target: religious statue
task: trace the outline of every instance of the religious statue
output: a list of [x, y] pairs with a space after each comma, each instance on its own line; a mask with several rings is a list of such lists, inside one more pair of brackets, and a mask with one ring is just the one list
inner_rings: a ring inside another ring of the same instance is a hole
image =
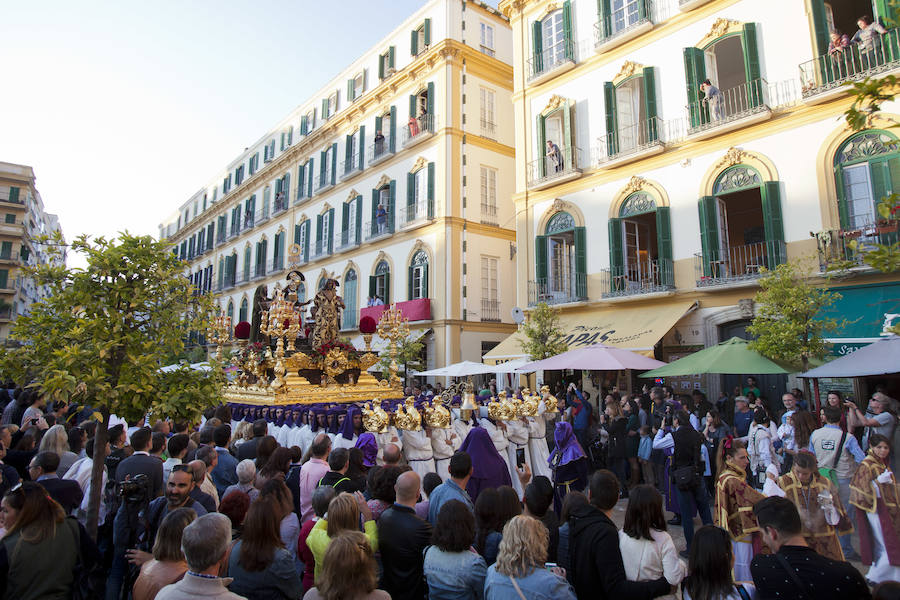
[[[251, 329], [249, 341], [252, 344], [260, 341], [260, 331], [262, 320], [262, 313], [269, 309], [270, 301], [267, 294], [267, 287], [264, 283], [263, 285], [258, 286], [254, 294], [251, 323]], [[268, 339], [264, 342], [268, 345]]]
[[327, 279], [322, 289], [318, 291], [313, 300], [313, 307], [311, 311], [311, 316], [314, 321], [312, 347], [317, 348], [323, 344], [337, 339], [341, 320], [341, 309], [345, 308], [344, 304], [336, 289], [339, 285], [335, 279]]
[[300, 271], [292, 270], [286, 276], [287, 283], [285, 287], [285, 298], [293, 303], [293, 307], [298, 313], [300, 324], [300, 328], [299, 337], [305, 337], [304, 316], [304, 307], [308, 305], [313, 300], [300, 301], [299, 290], [305, 279], [304, 275]]

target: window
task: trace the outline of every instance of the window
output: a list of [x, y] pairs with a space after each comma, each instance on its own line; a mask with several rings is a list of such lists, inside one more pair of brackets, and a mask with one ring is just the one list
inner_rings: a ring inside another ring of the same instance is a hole
[[259, 153], [257, 152], [250, 158], [249, 163], [249, 173], [251, 176], [258, 170], [259, 166]]
[[419, 299], [428, 297], [428, 260], [427, 255], [422, 249], [413, 256], [409, 269], [408, 280], [408, 295], [410, 300]]
[[351, 200], [343, 204], [342, 221], [341, 246], [346, 247], [346, 246], [359, 244], [361, 240], [362, 196], [356, 196]]
[[396, 141], [396, 107], [392, 106], [389, 110], [375, 118], [375, 129], [376, 135], [373, 143], [370, 161], [377, 159], [385, 155], [386, 152], [395, 153]]
[[233, 303], [230, 299], [227, 306], [226, 315], [226, 317], [231, 321], [233, 321], [234, 312], [234, 308]]
[[9, 269], [0, 269], [0, 288], [5, 289], [9, 288]]
[[[244, 165], [241, 165], [235, 169], [234, 177], [235, 185], [238, 186], [243, 182], [244, 176]], [[195, 207], [195, 215], [196, 213], [196, 205]]]
[[361, 97], [365, 90], [366, 78], [366, 70], [363, 70], [355, 75], [354, 77], [348, 80], [347, 99], [350, 103]]
[[317, 229], [316, 254], [317, 256], [326, 254], [330, 255], [333, 251], [333, 244], [334, 212], [333, 208], [317, 216]]
[[484, 256], [481, 256], [481, 288], [482, 304], [481, 321], [500, 321], [499, 298], [499, 261], [498, 257]]
[[286, 173], [281, 177], [275, 180], [275, 191], [274, 212], [279, 212], [287, 209], [290, 190], [290, 173]]
[[358, 130], [353, 133], [345, 137], [345, 150], [343, 174], [346, 175], [358, 170], [361, 171], [364, 167], [364, 157], [363, 148], [365, 141], [365, 126], [360, 126]]
[[566, 62], [574, 62], [574, 45], [572, 35], [570, 1], [566, 0], [563, 4], [563, 8], [547, 15], [544, 19], [533, 23], [533, 44], [530, 74], [532, 78], [552, 70]]
[[[230, 190], [231, 186], [232, 178], [231, 174], [230, 174], [223, 179], [223, 195], [227, 194]], [[185, 219], [186, 223], [187, 219]]]
[[296, 199], [299, 200], [305, 198], [311, 197], [313, 192], [313, 159], [311, 158], [298, 167], [297, 180], [297, 186]]
[[393, 233], [394, 229], [394, 210], [396, 182], [392, 180], [389, 184], [377, 189], [372, 189], [371, 218], [371, 227], [369, 235], [370, 238], [375, 237], [389, 233]]
[[370, 277], [369, 286], [369, 296], [375, 298], [380, 299], [385, 304], [390, 304], [390, 269], [388, 263], [382, 259], [376, 266], [374, 275]]
[[301, 118], [300, 133], [303, 135], [308, 135], [315, 127], [315, 109], [312, 109], [303, 116]]
[[604, 82], [604, 101], [607, 118], [606, 122], [607, 130], [606, 141], [598, 150], [600, 160], [646, 147], [658, 141], [658, 130], [655, 79], [655, 68], [647, 67], [638, 75], [630, 77], [616, 85], [612, 82]]
[[243, 298], [240, 305], [239, 314], [239, 322], [244, 322], [248, 321], [249, 309], [248, 302], [247, 298]]
[[343, 285], [344, 285], [342, 297], [345, 305], [342, 322], [342, 329], [352, 329], [357, 327], [357, 299], [358, 295], [357, 288], [357, 275], [355, 269], [351, 269], [345, 274]]
[[300, 249], [300, 258], [301, 262], [307, 262], [309, 257], [309, 235], [310, 221], [306, 218], [302, 223], [295, 225], [294, 234], [294, 244], [298, 245]]
[[647, 192], [637, 191], [627, 197], [620, 208], [618, 216], [609, 220], [610, 269], [609, 290], [604, 290], [604, 295], [621, 295], [661, 291], [674, 285], [669, 207], [658, 206], [656, 200]]
[[[249, 281], [251, 277], [251, 248], [249, 244], [245, 248], [244, 252], [243, 269], [243, 281]], [[245, 315], [240, 318], [241, 322], [247, 320]], [[243, 311], [243, 305], [242, 308]]]
[[434, 163], [428, 163], [427, 168], [420, 169], [413, 173], [408, 174], [407, 185], [407, 198], [405, 223], [409, 223], [419, 219], [426, 218], [431, 219], [434, 215]]
[[338, 109], [338, 92], [336, 91], [322, 101], [322, 113], [323, 119], [327, 120], [337, 113]]
[[490, 56], [495, 56], [494, 43], [494, 29], [492, 25], [482, 22], [480, 25], [480, 51]]
[[281, 132], [281, 139], [280, 148], [282, 152], [292, 145], [293, 127], [291, 126], [286, 130]]
[[266, 273], [267, 247], [267, 240], [263, 237], [256, 245], [256, 266], [255, 277], [263, 277]]
[[264, 162], [269, 162], [273, 160], [275, 156], [275, 140], [273, 139], [268, 142], [264, 148]]
[[3, 241], [0, 245], [0, 259], [10, 260], [12, 253], [12, 242], [7, 241]]
[[877, 130], [868, 130], [852, 136], [840, 147], [834, 158], [835, 181], [838, 195], [841, 227], [848, 230], [870, 229], [875, 222], [877, 216], [876, 205], [885, 197], [900, 190], [900, 155], [896, 148], [896, 139], [889, 133]]
[[392, 75], [395, 71], [395, 63], [394, 59], [395, 51], [395, 47], [391, 46], [387, 51], [379, 56], [379, 79], [382, 80]]
[[497, 170], [486, 166], [481, 166], [481, 222], [486, 224], [497, 225]]
[[335, 159], [337, 151], [337, 142], [330, 146], [320, 153], [321, 161], [318, 188], [320, 190], [331, 186], [335, 184], [337, 171]]
[[574, 219], [568, 212], [558, 212], [549, 219], [543, 235], [536, 236], [536, 286], [537, 298], [531, 297], [529, 302], [544, 301], [550, 303], [573, 301], [586, 298], [586, 235], [584, 227], [576, 227]]
[[8, 224], [15, 224], [16, 222], [16, 215], [14, 214], [6, 213], [5, 218], [5, 223]]
[[284, 248], [285, 232], [281, 231], [276, 234], [274, 239], [273, 266], [276, 270], [284, 268]]
[[599, 20], [598, 35], [599, 41], [604, 41], [624, 31], [649, 19], [650, 13], [649, 0], [599, 0], [598, 4]]
[[485, 137], [495, 138], [496, 133], [495, 108], [495, 92], [487, 88], [481, 87], [479, 91], [480, 99], [480, 123], [482, 136]]
[[428, 48], [430, 44], [431, 32], [431, 19], [425, 19], [422, 25], [411, 32], [411, 56], [416, 56]]

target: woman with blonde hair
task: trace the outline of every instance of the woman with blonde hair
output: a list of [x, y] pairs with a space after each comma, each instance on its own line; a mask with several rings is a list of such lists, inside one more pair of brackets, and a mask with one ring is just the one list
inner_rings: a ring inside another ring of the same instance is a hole
[[390, 600], [390, 594], [377, 588], [376, 564], [373, 551], [365, 535], [359, 531], [343, 530], [332, 539], [324, 556], [321, 573], [317, 578], [317, 585], [305, 593], [303, 600]]
[[520, 515], [510, 520], [503, 529], [503, 537], [500, 543], [497, 561], [488, 569], [485, 585], [485, 600], [505, 600], [510, 598], [533, 599], [575, 600], [576, 596], [572, 587], [565, 579], [565, 571], [556, 566], [545, 568], [549, 536], [546, 527], [539, 521], [531, 517]]
[[133, 595], [133, 600], [153, 600], [163, 587], [181, 580], [187, 570], [187, 566], [181, 546], [182, 535], [185, 528], [198, 517], [193, 509], [182, 507], [169, 512], [162, 521], [156, 535], [152, 550], [153, 559], [143, 564], [140, 570], [140, 574], [134, 584]]
[[39, 448], [39, 452], [52, 452], [57, 454], [60, 459], [60, 463], [57, 472], [64, 475], [69, 469], [78, 459], [78, 455], [70, 451], [68, 440], [68, 434], [63, 425], [56, 424], [46, 432], [41, 440]]
[[320, 578], [326, 553], [331, 541], [340, 533], [345, 530], [358, 531], [360, 515], [364, 517], [364, 525], [365, 535], [373, 552], [378, 550], [378, 530], [371, 511], [361, 493], [352, 494], [345, 492], [334, 497], [329, 504], [326, 517], [318, 520], [308, 535], [306, 542], [315, 560], [314, 576], [317, 582]]

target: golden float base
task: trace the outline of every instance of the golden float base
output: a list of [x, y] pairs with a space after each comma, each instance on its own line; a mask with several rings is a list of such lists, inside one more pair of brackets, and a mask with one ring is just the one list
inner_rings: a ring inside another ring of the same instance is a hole
[[284, 379], [285, 384], [280, 390], [276, 391], [269, 387], [250, 386], [244, 387], [233, 385], [226, 386], [223, 394], [227, 402], [263, 406], [271, 406], [303, 404], [367, 402], [376, 399], [403, 398], [403, 390], [400, 384], [391, 385], [387, 380], [379, 381], [369, 373], [363, 371], [360, 375], [356, 385], [331, 383], [324, 386], [312, 384], [305, 378], [295, 373], [287, 374]]

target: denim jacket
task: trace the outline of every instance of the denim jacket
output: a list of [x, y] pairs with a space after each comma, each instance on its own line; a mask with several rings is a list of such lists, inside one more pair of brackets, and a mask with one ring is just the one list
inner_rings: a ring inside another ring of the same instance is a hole
[[429, 590], [429, 600], [482, 600], [484, 596], [484, 585], [487, 567], [483, 557], [471, 550], [462, 552], [445, 552], [435, 546], [431, 546], [425, 551], [424, 564], [424, 572]]
[[[516, 577], [515, 581], [525, 598], [532, 600], [576, 600], [576, 596], [572, 587], [565, 579], [541, 567], [537, 567], [525, 577]], [[509, 576], [500, 574], [496, 570], [496, 565], [492, 565], [488, 570], [485, 585], [485, 600], [520, 600], [521, 597], [514, 586]]]

